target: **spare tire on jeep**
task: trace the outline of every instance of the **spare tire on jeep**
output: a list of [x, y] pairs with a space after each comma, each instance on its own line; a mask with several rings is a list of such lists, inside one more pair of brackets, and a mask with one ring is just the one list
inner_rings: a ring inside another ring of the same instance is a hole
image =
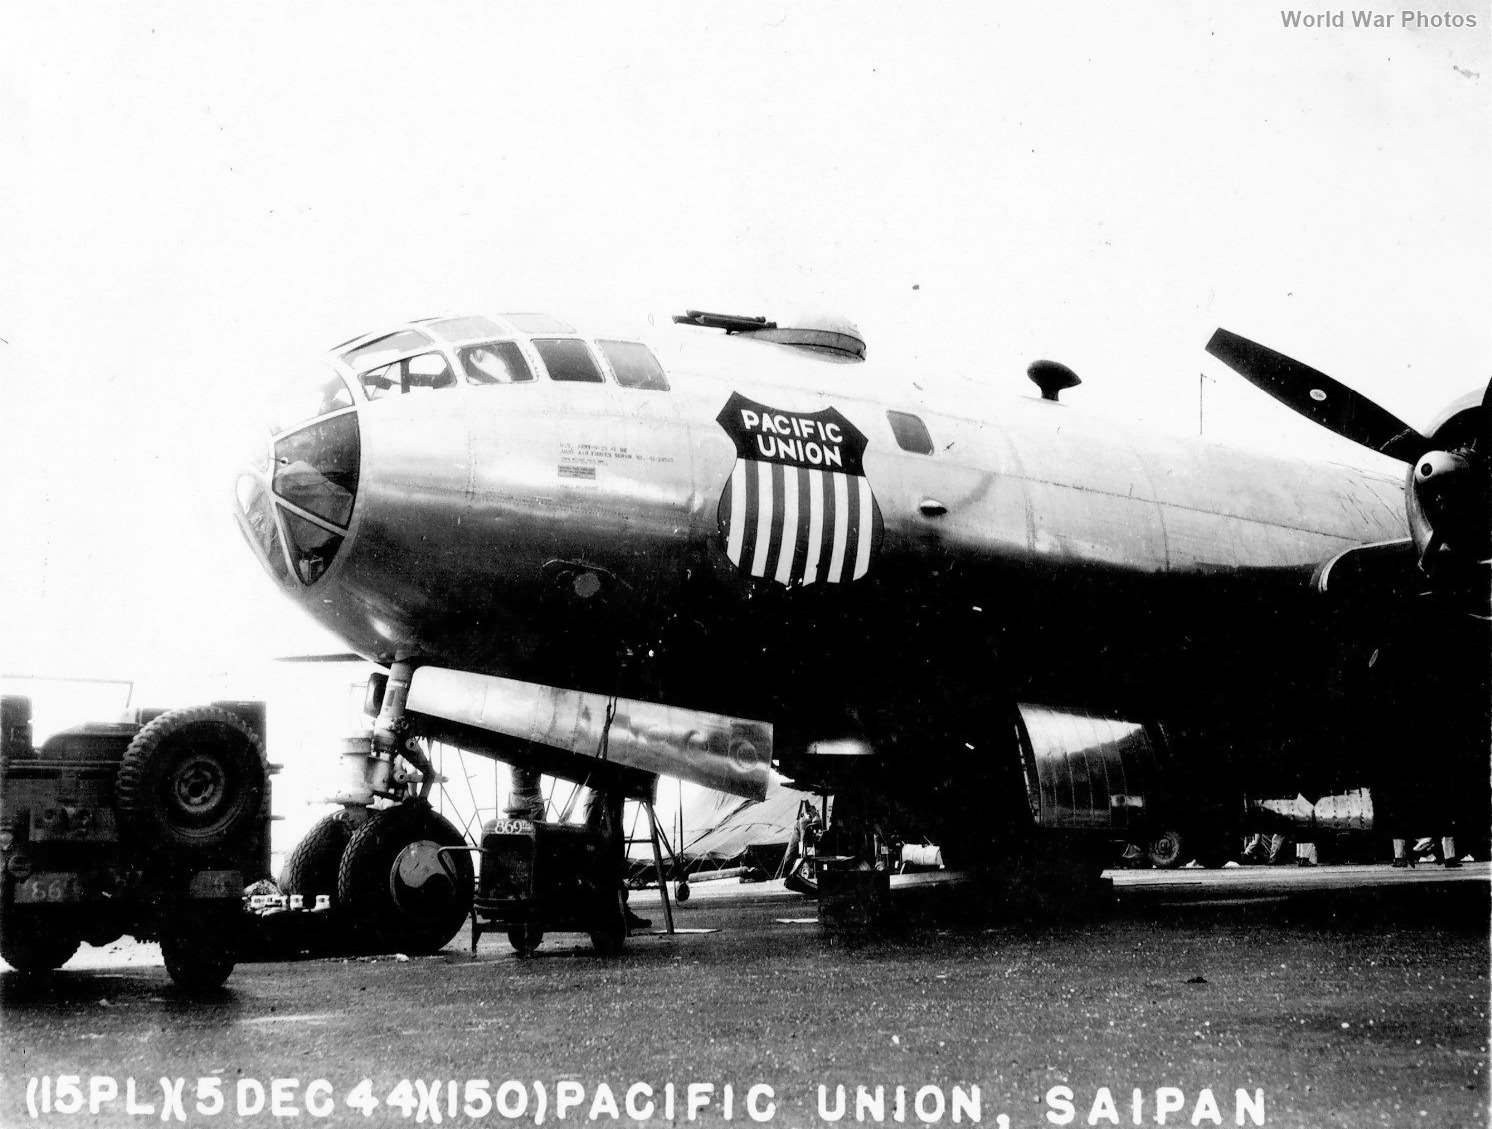
[[136, 846], [179, 854], [207, 849], [220, 849], [246, 843], [257, 829], [268, 772], [260, 739], [241, 718], [219, 707], [196, 707], [165, 712], [141, 729], [125, 752], [116, 780], [117, 805], [125, 833]]

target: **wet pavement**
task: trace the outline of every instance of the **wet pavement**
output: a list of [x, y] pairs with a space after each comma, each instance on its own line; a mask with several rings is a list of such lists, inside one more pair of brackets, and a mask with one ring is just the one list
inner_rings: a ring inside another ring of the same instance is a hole
[[[1489, 868], [1479, 863], [1454, 871], [1379, 866], [1118, 872], [1114, 910], [1099, 920], [992, 924], [942, 912], [963, 899], [960, 890], [897, 889], [892, 897], [913, 920], [886, 935], [827, 936], [816, 922], [816, 905], [773, 884], [700, 883], [676, 914], [677, 936], [635, 935], [622, 958], [599, 958], [582, 935], [549, 936], [533, 959], [518, 959], [500, 935], [486, 934], [473, 958], [465, 933], [436, 957], [378, 956], [241, 964], [222, 991], [194, 998], [171, 987], [154, 946], [128, 943], [82, 952], [59, 974], [42, 980], [0, 975], [4, 1058], [0, 1125], [227, 1125], [842, 1124], [1124, 1125], [1477, 1126], [1488, 1124]], [[633, 905], [662, 925], [656, 891], [633, 895]]]

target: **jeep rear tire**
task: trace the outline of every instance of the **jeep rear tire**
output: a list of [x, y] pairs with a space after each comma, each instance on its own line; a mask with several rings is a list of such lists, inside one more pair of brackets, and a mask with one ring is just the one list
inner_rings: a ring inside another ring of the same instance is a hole
[[186, 913], [178, 920], [164, 926], [160, 940], [161, 951], [168, 974], [178, 986], [189, 991], [215, 990], [225, 982], [235, 967], [237, 956], [237, 941], [241, 910], [235, 905], [232, 911]]
[[246, 844], [259, 825], [268, 772], [260, 739], [240, 718], [218, 707], [200, 707], [169, 711], [150, 722], [131, 740], [118, 772], [116, 790], [120, 819], [135, 846], [179, 855]]
[[44, 973], [61, 967], [75, 954], [81, 942], [76, 935], [48, 930], [28, 915], [15, 920], [17, 915], [11, 910], [11, 920], [0, 929], [0, 958], [17, 971], [24, 973]]

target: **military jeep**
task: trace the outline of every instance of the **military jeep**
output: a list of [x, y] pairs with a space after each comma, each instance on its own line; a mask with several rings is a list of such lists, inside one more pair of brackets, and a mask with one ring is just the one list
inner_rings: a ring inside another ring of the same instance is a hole
[[262, 702], [224, 702], [186, 709], [137, 711], [132, 722], [82, 724], [51, 735], [39, 748], [32, 745], [31, 701], [23, 696], [0, 696], [0, 958], [21, 973], [40, 973], [61, 967], [84, 942], [103, 946], [125, 935], [158, 942], [172, 980], [187, 988], [218, 987], [236, 964], [245, 885], [269, 874], [270, 792], [264, 750], [265, 710]]

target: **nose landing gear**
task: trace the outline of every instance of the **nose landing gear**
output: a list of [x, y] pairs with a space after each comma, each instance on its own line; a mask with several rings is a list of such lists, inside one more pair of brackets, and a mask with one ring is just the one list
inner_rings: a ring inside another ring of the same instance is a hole
[[342, 856], [337, 879], [338, 901], [347, 922], [362, 937], [388, 949], [417, 954], [436, 952], [457, 934], [470, 912], [474, 887], [473, 867], [461, 832], [417, 798], [376, 812], [352, 836]]
[[[471, 911], [475, 877], [465, 836], [426, 801], [436, 777], [404, 710], [414, 664], [396, 663], [383, 686], [370, 685], [370, 699], [377, 702], [378, 718], [371, 738], [351, 739], [348, 753], [355, 776], [336, 798], [345, 809], [320, 821], [291, 853], [281, 873], [281, 893], [301, 896], [307, 908], [327, 896], [332, 912], [316, 915], [317, 926], [293, 937], [303, 947], [426, 954], [439, 950], [455, 936]], [[372, 808], [376, 796], [397, 801], [392, 807]]]

